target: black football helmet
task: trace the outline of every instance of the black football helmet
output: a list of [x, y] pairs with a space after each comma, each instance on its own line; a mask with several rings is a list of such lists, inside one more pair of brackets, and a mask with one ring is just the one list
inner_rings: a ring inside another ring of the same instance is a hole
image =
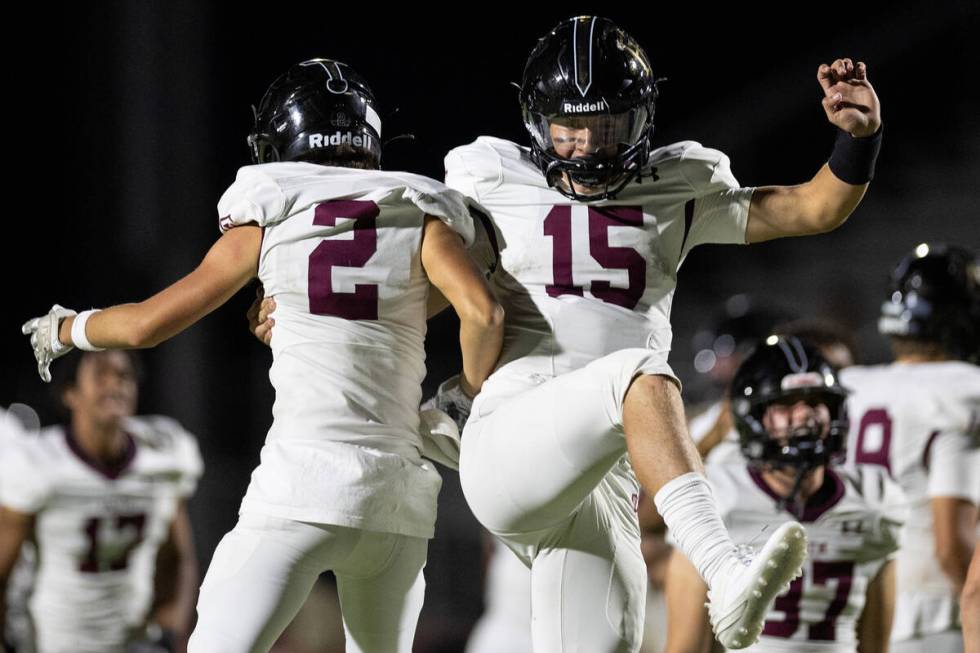
[[962, 247], [922, 243], [903, 258], [892, 272], [886, 298], [882, 304], [878, 327], [880, 333], [884, 334], [940, 343], [952, 357], [980, 364], [980, 259], [977, 254]]
[[[816, 467], [840, 460], [843, 455], [848, 424], [845, 405], [847, 392], [839, 383], [837, 372], [812, 345], [792, 336], [770, 336], [746, 358], [736, 373], [731, 389], [731, 407], [743, 454], [750, 465], [760, 468], [797, 470], [797, 483], [786, 502], [792, 502], [806, 473]], [[781, 432], [770, 431], [764, 425], [764, 416], [770, 405], [793, 403], [801, 400], [813, 405], [824, 404], [829, 412], [829, 424], [814, 423], [809, 425], [789, 428]]]
[[[531, 155], [551, 185], [564, 195], [579, 201], [591, 201], [612, 198], [638, 174], [649, 158], [658, 83], [645, 52], [632, 37], [607, 18], [583, 16], [565, 20], [539, 41], [529, 57], [524, 71], [520, 94], [523, 119], [531, 137]], [[588, 143], [583, 156], [571, 156], [583, 139], [588, 128]], [[573, 129], [578, 137], [552, 130]], [[576, 191], [572, 182], [586, 189]]]
[[364, 153], [372, 157], [376, 168], [381, 156], [381, 124], [374, 95], [364, 79], [343, 62], [327, 59], [311, 59], [294, 65], [272, 83], [255, 110], [255, 123], [253, 131], [248, 137], [254, 163], [285, 161], [329, 159], [340, 149]]

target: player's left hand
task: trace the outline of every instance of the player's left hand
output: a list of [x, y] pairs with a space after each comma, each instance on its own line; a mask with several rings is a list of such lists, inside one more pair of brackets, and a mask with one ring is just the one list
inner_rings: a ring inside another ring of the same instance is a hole
[[51, 376], [49, 368], [52, 361], [72, 350], [73, 346], [62, 344], [59, 338], [59, 329], [61, 320], [76, 315], [76, 311], [64, 308], [59, 305], [55, 304], [46, 315], [28, 320], [22, 327], [22, 333], [30, 336], [30, 341], [37, 364], [38, 373], [44, 382], [50, 382]]
[[825, 95], [822, 103], [829, 122], [856, 138], [873, 135], [881, 125], [880, 104], [876, 93], [868, 80], [866, 63], [860, 61], [855, 64], [850, 58], [836, 59], [832, 64], [821, 64], [818, 68], [817, 77]]

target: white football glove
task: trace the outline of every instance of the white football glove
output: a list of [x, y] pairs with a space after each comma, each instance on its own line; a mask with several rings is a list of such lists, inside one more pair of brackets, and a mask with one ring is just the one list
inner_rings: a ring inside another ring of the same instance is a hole
[[460, 385], [460, 375], [455, 375], [442, 383], [433, 397], [422, 404], [422, 409], [435, 409], [443, 411], [455, 422], [461, 433], [471, 411], [473, 400], [464, 393]]
[[72, 346], [62, 344], [58, 337], [59, 328], [61, 320], [76, 315], [76, 311], [64, 308], [56, 303], [46, 315], [34, 318], [26, 322], [22, 327], [22, 333], [30, 336], [30, 341], [37, 363], [38, 372], [43, 382], [50, 382], [51, 378], [49, 367], [52, 361], [72, 350]]

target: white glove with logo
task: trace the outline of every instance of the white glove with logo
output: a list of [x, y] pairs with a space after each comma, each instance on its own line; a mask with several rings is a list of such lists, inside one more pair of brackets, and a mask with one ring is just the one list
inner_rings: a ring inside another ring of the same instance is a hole
[[30, 336], [30, 341], [37, 363], [38, 372], [43, 382], [50, 382], [51, 378], [49, 367], [52, 361], [72, 350], [72, 346], [62, 344], [58, 337], [59, 328], [61, 320], [76, 315], [76, 311], [64, 308], [56, 303], [46, 315], [34, 318], [26, 322], [22, 327], [22, 333]]
[[455, 375], [442, 383], [433, 397], [422, 404], [422, 409], [438, 409], [447, 414], [456, 424], [461, 433], [471, 411], [473, 400], [463, 392], [460, 382], [460, 375]]

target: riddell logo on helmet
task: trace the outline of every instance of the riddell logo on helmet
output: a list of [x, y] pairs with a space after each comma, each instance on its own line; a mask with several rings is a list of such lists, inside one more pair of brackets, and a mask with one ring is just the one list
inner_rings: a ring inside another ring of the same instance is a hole
[[562, 103], [562, 109], [563, 113], [588, 113], [608, 110], [608, 107], [605, 101], [600, 100], [596, 102], [581, 102], [575, 103], [567, 101]]
[[334, 146], [346, 143], [358, 147], [366, 147], [369, 143], [366, 137], [359, 135], [355, 135], [350, 132], [338, 132], [331, 134], [310, 134], [308, 138], [310, 148], [317, 148], [329, 146]]

